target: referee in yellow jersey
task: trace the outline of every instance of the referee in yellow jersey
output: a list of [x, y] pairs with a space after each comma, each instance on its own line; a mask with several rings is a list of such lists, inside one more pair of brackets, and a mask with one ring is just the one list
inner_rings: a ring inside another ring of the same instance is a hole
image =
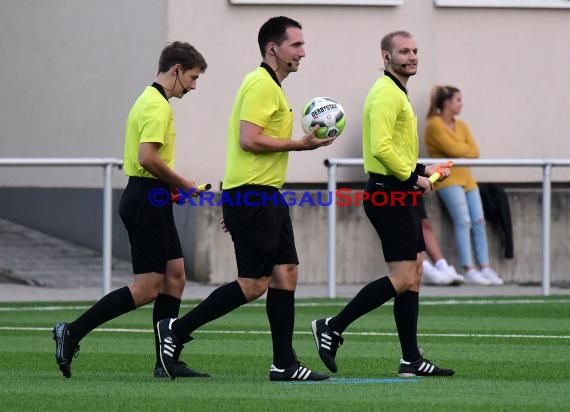
[[[377, 80], [369, 92], [365, 102], [363, 114], [363, 153], [365, 172], [370, 175], [365, 188], [370, 200], [375, 192], [383, 192], [391, 199], [404, 196], [404, 202], [375, 206], [371, 200], [364, 201], [365, 212], [380, 237], [384, 256], [390, 271], [389, 275], [368, 283], [335, 317], [312, 321], [312, 330], [319, 355], [330, 371], [337, 372], [336, 355], [337, 349], [343, 342], [342, 332], [358, 318], [394, 298], [394, 316], [402, 351], [399, 369], [399, 376], [449, 376], [454, 374], [454, 370], [441, 368], [423, 357], [417, 345], [417, 324], [422, 265], [422, 256], [425, 246], [417, 203], [412, 193], [420, 189], [426, 192], [433, 191], [433, 186], [427, 177], [439, 169], [440, 165], [428, 166], [417, 163], [419, 148], [416, 117], [407, 96], [407, 80], [416, 73], [418, 60], [416, 44], [411, 34], [402, 30], [386, 35], [380, 44], [386, 73]], [[440, 180], [449, 176], [449, 169], [444, 169]]]
[[273, 359], [268, 378], [273, 381], [328, 379], [328, 375], [311, 371], [297, 360], [292, 344], [294, 321], [294, 296], [298, 274], [298, 262], [289, 210], [279, 191], [285, 180], [289, 151], [308, 150], [331, 144], [335, 138], [319, 139], [312, 132], [297, 140], [291, 140], [293, 121], [293, 115], [280, 84], [290, 73], [296, 72], [305, 53], [302, 26], [294, 20], [282, 16], [269, 19], [259, 30], [258, 41], [263, 60], [260, 66], [246, 76], [237, 94], [228, 126], [228, 145], [226, 169], [223, 185], [223, 212], [225, 225], [233, 239], [238, 270], [238, 279], [217, 289], [193, 310], [180, 319], [166, 319], [160, 322], [158, 328], [161, 340], [161, 354], [164, 367], [172, 378], [176, 377], [172, 354], [181, 342], [187, 340], [192, 332], [207, 323], [268, 292], [266, 306], [273, 342]]
[[[79, 347], [79, 341], [95, 328], [108, 321], [133, 310], [154, 300], [153, 328], [160, 319], [178, 316], [180, 304], [185, 282], [185, 273], [181, 246], [175, 225], [170, 197], [171, 189], [180, 188], [187, 192], [196, 188], [195, 182], [180, 175], [173, 171], [175, 156], [175, 133], [172, 110], [168, 100], [173, 97], [182, 98], [187, 92], [196, 88], [197, 79], [207, 68], [206, 60], [190, 43], [174, 42], [164, 48], [160, 57], [156, 81], [145, 88], [134, 104], [127, 118], [124, 152], [124, 172], [130, 178], [119, 205], [119, 213], [128, 232], [131, 248], [134, 282], [128, 286], [118, 289], [105, 296], [72, 323], [57, 323], [54, 329], [54, 338], [56, 342], [56, 360], [63, 375], [67, 378], [71, 377], [71, 362]], [[191, 369], [179, 359], [178, 351], [174, 356], [173, 366], [179, 376], [192, 377], [203, 377], [208, 375]], [[156, 363], [153, 376], [159, 378], [168, 376], [160, 361], [158, 339], [155, 328]]]

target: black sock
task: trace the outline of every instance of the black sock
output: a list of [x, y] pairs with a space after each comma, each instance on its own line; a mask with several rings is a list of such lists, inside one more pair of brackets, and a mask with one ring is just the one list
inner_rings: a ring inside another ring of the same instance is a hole
[[129, 312], [136, 308], [132, 295], [128, 287], [126, 286], [109, 293], [102, 298], [73, 322], [69, 326], [69, 332], [73, 340], [79, 341], [92, 330], [106, 322], [119, 316]]
[[162, 319], [171, 318], [178, 318], [181, 300], [173, 296], [160, 293], [155, 300], [153, 310], [153, 325], [155, 344], [156, 364], [161, 365], [158, 336], [156, 328], [156, 323]]
[[386, 276], [369, 283], [363, 287], [353, 299], [334, 317], [329, 321], [328, 325], [335, 331], [342, 333], [350, 324], [363, 315], [377, 308], [392, 298], [396, 296], [396, 292], [388, 276]]
[[396, 323], [404, 361], [408, 362], [415, 361], [421, 357], [418, 349], [417, 338], [417, 327], [419, 307], [419, 292], [410, 291], [408, 290], [397, 296], [394, 302], [394, 318]]
[[192, 332], [201, 326], [228, 313], [247, 302], [245, 297], [238, 282], [236, 281], [218, 287], [204, 300], [195, 307], [195, 308], [172, 324], [172, 331], [174, 335], [181, 339], [186, 340]]
[[295, 356], [292, 345], [295, 313], [294, 302], [294, 297], [295, 291], [291, 291], [273, 288], [269, 288], [267, 293], [266, 310], [270, 326], [273, 348], [273, 364], [278, 368], [282, 369], [291, 366], [295, 360]]

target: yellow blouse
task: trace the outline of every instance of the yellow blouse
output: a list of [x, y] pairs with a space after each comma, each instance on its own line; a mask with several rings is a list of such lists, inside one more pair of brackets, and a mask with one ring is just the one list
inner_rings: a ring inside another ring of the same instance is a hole
[[[479, 151], [477, 145], [472, 136], [467, 124], [460, 120], [455, 119], [455, 131], [450, 130], [444, 123], [440, 116], [434, 116], [428, 119], [424, 135], [425, 142], [429, 156], [435, 158], [479, 158]], [[450, 176], [442, 182], [437, 182], [435, 185], [436, 190], [455, 185], [462, 186], [466, 192], [476, 188], [477, 184], [472, 175], [469, 167], [454, 167]]]

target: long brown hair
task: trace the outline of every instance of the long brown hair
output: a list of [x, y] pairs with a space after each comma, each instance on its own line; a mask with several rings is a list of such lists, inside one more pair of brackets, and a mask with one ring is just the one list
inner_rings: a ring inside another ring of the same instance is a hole
[[428, 110], [427, 117], [428, 119], [434, 116], [441, 114], [445, 102], [453, 97], [455, 93], [461, 92], [458, 88], [451, 86], [444, 86], [436, 85], [432, 88], [430, 106]]

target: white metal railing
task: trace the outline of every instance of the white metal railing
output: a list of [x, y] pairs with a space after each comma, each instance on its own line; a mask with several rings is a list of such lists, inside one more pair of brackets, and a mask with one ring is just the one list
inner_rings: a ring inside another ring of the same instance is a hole
[[[103, 227], [102, 250], [102, 291], [104, 295], [110, 292], [111, 282], [112, 238], [112, 191], [111, 176], [112, 168], [122, 166], [122, 160], [111, 158], [0, 158], [0, 166], [30, 166], [39, 167], [43, 166], [70, 167], [103, 167]], [[484, 167], [541, 167], [543, 171], [543, 180], [542, 184], [543, 192], [542, 213], [543, 219], [542, 260], [542, 287], [543, 295], [550, 295], [550, 235], [551, 213], [551, 171], [553, 166], [570, 166], [570, 159], [450, 159], [457, 165]], [[335, 263], [336, 253], [336, 206], [333, 201], [328, 209], [328, 234], [327, 246], [328, 297], [336, 297]], [[348, 167], [363, 166], [363, 160], [359, 158], [332, 158], [324, 161], [328, 169], [328, 192], [335, 192], [337, 187], [336, 182], [336, 167]], [[427, 159], [419, 159], [420, 163], [431, 164], [441, 162], [442, 159]]]
[[112, 246], [112, 187], [111, 180], [112, 168], [122, 166], [122, 160], [111, 158], [0, 158], [0, 166], [23, 166], [46, 167], [103, 167], [103, 225], [102, 248], [102, 292], [104, 296], [111, 291]]
[[[464, 166], [491, 167], [539, 167], [543, 169], [542, 194], [542, 219], [543, 227], [542, 250], [542, 275], [541, 279], [542, 293], [546, 296], [550, 294], [550, 236], [551, 214], [551, 171], [553, 166], [570, 166], [570, 159], [444, 159], [453, 161], [455, 165]], [[328, 296], [332, 298], [336, 296], [336, 203], [331, 201], [331, 205], [327, 208], [328, 212], [327, 221], [328, 228], [327, 251]], [[337, 188], [336, 175], [336, 167], [348, 167], [363, 166], [363, 158], [333, 158], [325, 160], [325, 165], [328, 169], [328, 192], [335, 192]], [[424, 158], [417, 161], [424, 164], [442, 163], [442, 159]]]

